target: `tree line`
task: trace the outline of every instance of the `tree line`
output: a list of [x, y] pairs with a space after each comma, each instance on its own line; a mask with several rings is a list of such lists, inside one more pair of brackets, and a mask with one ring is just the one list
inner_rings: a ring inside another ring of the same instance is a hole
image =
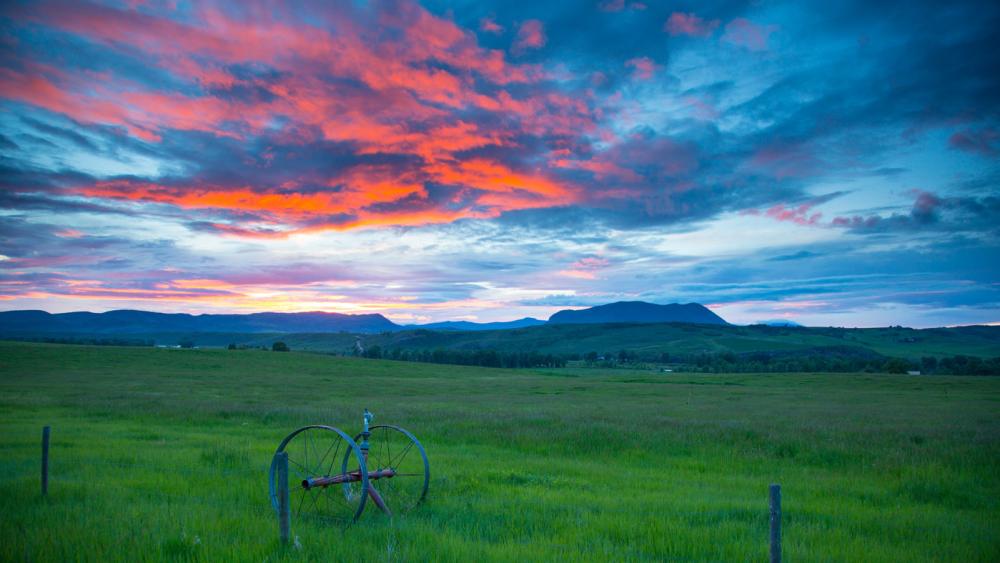
[[914, 360], [853, 352], [827, 353], [820, 352], [792, 354], [776, 352], [755, 352], [740, 354], [730, 352], [672, 355], [666, 352], [654, 355], [637, 353], [633, 351], [621, 350], [616, 353], [599, 353], [593, 351], [572, 360], [579, 360], [591, 366], [611, 367], [666, 366], [676, 371], [714, 373], [832, 372], [854, 373], [859, 372], [901, 374], [918, 371], [922, 374], [973, 375], [1000, 375], [1000, 357], [988, 358], [961, 355], [939, 358], [929, 356]]
[[542, 354], [534, 351], [528, 352], [506, 352], [494, 350], [476, 350], [472, 351], [443, 349], [425, 350], [412, 350], [396, 348], [384, 351], [377, 344], [361, 351], [355, 350], [354, 355], [375, 359], [384, 359], [443, 364], [464, 365], [488, 367], [519, 368], [550, 367], [566, 367], [566, 358], [550, 354]]
[[494, 350], [405, 349], [397, 348], [385, 350], [376, 344], [363, 350], [354, 349], [353, 355], [366, 358], [444, 364], [513, 368], [564, 367], [570, 362], [578, 362], [590, 367], [619, 368], [663, 368], [681, 372], [710, 373], [755, 373], [824, 372], [855, 373], [859, 372], [901, 374], [918, 371], [922, 374], [963, 375], [1000, 375], [1000, 357], [986, 359], [961, 355], [939, 358], [927, 356], [917, 360], [887, 357], [862, 351], [805, 352], [793, 354], [778, 352], [755, 352], [739, 354], [732, 352], [685, 354], [672, 354], [665, 352], [654, 354], [625, 350], [614, 352], [558, 355], [536, 352], [509, 352]]

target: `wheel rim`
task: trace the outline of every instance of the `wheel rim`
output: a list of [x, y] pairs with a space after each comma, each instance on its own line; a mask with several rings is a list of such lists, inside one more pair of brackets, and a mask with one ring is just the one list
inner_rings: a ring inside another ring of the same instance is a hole
[[[389, 425], [376, 425], [369, 429], [369, 449], [367, 461], [368, 473], [373, 476], [390, 469], [394, 472], [394, 476], [387, 478], [372, 478], [368, 485], [379, 494], [392, 514], [404, 514], [417, 506], [425, 499], [429, 484], [429, 463], [424, 448], [411, 433], [400, 427]], [[356, 442], [362, 438], [360, 434], [354, 438]]]
[[[298, 429], [287, 436], [278, 447], [275, 453], [284, 452], [288, 455], [289, 500], [291, 517], [341, 523], [350, 523], [357, 519], [365, 508], [369, 484], [361, 449], [350, 436], [334, 427], [319, 425], [312, 425]], [[319, 477], [342, 477], [354, 473], [361, 478], [347, 486], [341, 484], [307, 487], [302, 482]], [[277, 456], [272, 459], [269, 475], [269, 490], [272, 507], [278, 511]]]

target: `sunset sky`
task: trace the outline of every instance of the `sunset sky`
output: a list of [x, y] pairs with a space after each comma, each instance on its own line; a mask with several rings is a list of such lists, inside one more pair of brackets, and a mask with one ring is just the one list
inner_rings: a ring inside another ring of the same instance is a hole
[[323, 2], [3, 2], [0, 21], [0, 309], [64, 311], [133, 308], [169, 312], [329, 311], [347, 313], [378, 312], [399, 323], [505, 320], [621, 300], [704, 303], [732, 323], [788, 318], [809, 325], [917, 327], [1000, 322], [1000, 3], [986, 2], [711, 2], [601, 1]]

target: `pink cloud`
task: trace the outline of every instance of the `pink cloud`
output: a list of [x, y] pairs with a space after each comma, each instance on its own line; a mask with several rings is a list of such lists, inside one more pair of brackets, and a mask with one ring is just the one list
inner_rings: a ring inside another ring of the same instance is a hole
[[930, 192], [918, 189], [914, 189], [909, 192], [914, 198], [913, 204], [908, 214], [895, 213], [891, 216], [885, 217], [879, 215], [861, 216], [837, 216], [829, 224], [834, 227], [861, 229], [869, 229], [885, 225], [904, 225], [915, 227], [932, 223], [937, 219], [938, 211], [947, 206], [947, 202], [935, 194]]
[[640, 57], [627, 60], [624, 65], [627, 67], [631, 67], [633, 70], [632, 77], [642, 80], [648, 80], [652, 78], [655, 72], [659, 67], [652, 59], [645, 57]]
[[997, 155], [1000, 151], [1000, 132], [990, 128], [983, 128], [978, 130], [969, 129], [964, 131], [957, 131], [949, 137], [948, 143], [951, 148], [971, 153], [989, 157]]
[[766, 211], [767, 216], [778, 221], [786, 221], [805, 226], [810, 226], [817, 225], [822, 217], [822, 213], [818, 212], [810, 213], [812, 205], [807, 202], [796, 207], [786, 207], [782, 204], [775, 205]]
[[538, 49], [544, 46], [547, 41], [542, 22], [538, 20], [526, 20], [520, 27], [514, 42], [512, 50], [516, 53], [522, 53], [530, 49]]
[[557, 274], [565, 277], [569, 277], [579, 279], [594, 280], [598, 277], [592, 272], [581, 270], [560, 270]]
[[922, 212], [931, 212], [942, 204], [942, 200], [936, 195], [930, 192], [915, 189], [910, 192], [917, 196], [913, 208]]
[[768, 49], [768, 44], [769, 36], [779, 28], [775, 25], [759, 25], [744, 18], [736, 18], [726, 25], [722, 40], [738, 46], [743, 47], [751, 51], [764, 51]]
[[673, 12], [664, 25], [664, 30], [674, 36], [681, 35], [686, 35], [698, 37], [706, 37], [712, 34], [719, 25], [719, 20], [715, 20], [707, 21], [692, 13]]
[[594, 280], [598, 278], [597, 272], [607, 267], [609, 263], [606, 259], [599, 257], [593, 256], [583, 258], [571, 264], [569, 268], [558, 272], [559, 275], [579, 279]]
[[480, 30], [486, 32], [495, 34], [499, 34], [503, 32], [504, 28], [498, 24], [496, 22], [493, 18], [488, 17], [480, 19]]

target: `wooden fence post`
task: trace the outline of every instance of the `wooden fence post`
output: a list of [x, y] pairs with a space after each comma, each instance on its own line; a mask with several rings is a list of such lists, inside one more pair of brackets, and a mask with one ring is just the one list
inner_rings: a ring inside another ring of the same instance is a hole
[[781, 487], [777, 484], [771, 484], [769, 488], [770, 498], [770, 559], [771, 563], [780, 563], [781, 559]]
[[50, 426], [44, 426], [42, 434], [42, 451], [41, 474], [41, 491], [43, 496], [47, 496], [48, 486], [48, 469], [49, 453], [50, 431]]
[[275, 455], [277, 455], [278, 507], [279, 527], [280, 539], [283, 544], [289, 543], [290, 527], [290, 516], [288, 474], [288, 458], [286, 452], [280, 452]]

